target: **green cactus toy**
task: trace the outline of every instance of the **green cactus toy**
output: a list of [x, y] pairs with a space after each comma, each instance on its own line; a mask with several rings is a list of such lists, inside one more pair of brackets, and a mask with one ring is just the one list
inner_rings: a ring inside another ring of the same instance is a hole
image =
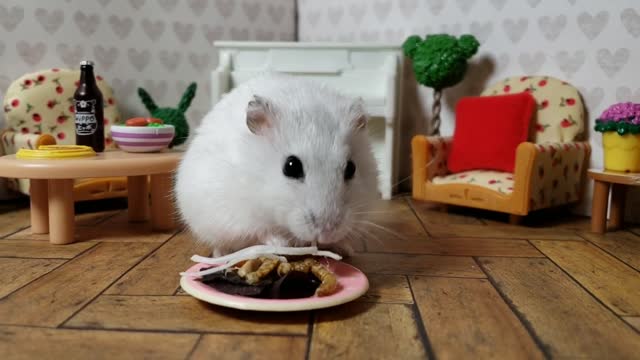
[[189, 107], [196, 93], [197, 84], [193, 81], [187, 88], [183, 94], [177, 108], [164, 107], [162, 108], [158, 107], [147, 91], [142, 88], [138, 88], [138, 94], [141, 100], [149, 112], [151, 117], [160, 119], [166, 124], [173, 125], [175, 128], [175, 135], [169, 147], [171, 147], [183, 144], [187, 140], [189, 133], [189, 127], [185, 113]]
[[423, 39], [416, 35], [409, 36], [402, 45], [404, 53], [412, 62], [412, 66], [416, 79], [420, 84], [434, 89], [433, 118], [432, 135], [439, 135], [441, 98], [443, 89], [456, 85], [463, 79], [467, 69], [467, 62], [477, 51], [480, 44], [473, 35], [465, 34], [458, 38], [447, 34], [430, 34]]

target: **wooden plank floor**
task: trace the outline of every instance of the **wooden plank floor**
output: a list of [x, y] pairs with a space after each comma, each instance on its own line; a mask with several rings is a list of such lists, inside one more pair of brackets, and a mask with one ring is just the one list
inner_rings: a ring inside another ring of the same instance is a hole
[[590, 233], [587, 218], [551, 214], [528, 217], [524, 226], [510, 226], [500, 215], [454, 208], [447, 213], [403, 196], [394, 200], [377, 204], [370, 214], [376, 226], [359, 230], [362, 239], [355, 256], [346, 260], [364, 271], [370, 279], [370, 291], [359, 300], [330, 309], [295, 313], [253, 313], [222, 308], [200, 302], [179, 289], [179, 272], [189, 267], [191, 254], [208, 255], [208, 250], [184, 232], [152, 233], [147, 224], [128, 224], [124, 208], [105, 208], [100, 202], [77, 215], [78, 243], [66, 246], [51, 246], [44, 235], [30, 235], [28, 211], [24, 206], [0, 205], [0, 359], [62, 358], [243, 359], [436, 359], [515, 359], [572, 358], [595, 359], [638, 359], [640, 352], [640, 238], [637, 229], [597, 235]]

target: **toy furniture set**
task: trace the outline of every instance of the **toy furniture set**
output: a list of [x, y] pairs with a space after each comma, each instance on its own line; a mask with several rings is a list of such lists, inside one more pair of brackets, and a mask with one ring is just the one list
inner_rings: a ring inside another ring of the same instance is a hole
[[396, 173], [398, 132], [400, 128], [401, 111], [398, 100], [402, 97], [400, 82], [403, 76], [403, 56], [401, 48], [396, 45], [375, 45], [340, 43], [270, 42], [243, 42], [219, 41], [214, 43], [219, 55], [218, 67], [211, 73], [211, 100], [214, 105], [225, 93], [261, 72], [272, 71], [317, 79], [349, 95], [363, 97], [368, 111], [374, 119], [383, 119], [381, 125], [374, 121], [370, 122], [370, 137], [380, 171], [379, 190], [385, 200], [391, 198], [393, 186], [397, 180]]
[[[508, 78], [489, 87], [480, 96], [463, 98], [456, 106], [456, 126], [452, 137], [416, 135], [412, 140], [413, 198], [421, 200], [508, 213], [513, 224], [532, 211], [576, 203], [581, 200], [591, 150], [589, 143], [578, 138], [585, 131], [585, 108], [578, 90], [567, 82], [548, 76], [517, 76]], [[195, 94], [195, 83], [190, 84], [176, 109], [159, 107], [143, 89], [138, 90], [139, 96], [151, 114], [162, 114], [177, 125], [121, 126], [120, 114], [110, 85], [98, 75], [97, 82], [105, 100], [105, 153], [60, 161], [15, 157], [21, 151], [26, 154], [43, 146], [74, 144], [73, 95], [81, 72], [75, 70], [51, 69], [26, 74], [13, 82], [7, 90], [3, 106], [9, 128], [0, 135], [5, 156], [0, 161], [0, 176], [14, 179], [14, 189], [31, 196], [33, 232], [40, 233], [51, 231], [51, 243], [73, 242], [73, 201], [128, 196], [131, 220], [145, 219], [148, 204], [144, 200], [151, 186], [152, 218], [155, 230], [173, 227], [173, 221], [163, 215], [171, 206], [161, 194], [170, 188], [168, 175], [177, 165], [179, 152], [170, 151], [157, 154], [132, 154], [138, 152], [157, 151], [183, 143], [189, 131], [184, 114]], [[399, 125], [403, 52], [398, 46], [283, 42], [223, 42], [215, 42], [220, 63], [212, 74], [212, 104], [236, 86], [264, 71], [275, 71], [318, 79], [350, 95], [363, 97], [370, 115], [383, 119], [381, 128], [372, 127], [371, 138], [381, 170], [379, 189], [384, 200], [391, 198], [393, 184], [396, 180], [397, 136]], [[612, 225], [620, 226], [624, 200], [624, 184], [635, 184], [636, 177], [615, 172], [640, 172], [640, 105], [625, 103], [611, 107], [597, 121], [596, 130], [604, 133], [605, 171], [591, 171], [590, 175], [595, 181], [593, 231], [604, 232], [609, 184], [612, 188]], [[48, 153], [69, 157], [78, 155], [77, 149], [54, 148]], [[465, 61], [477, 50], [477, 42], [470, 41], [474, 48], [460, 61]]]
[[461, 100], [456, 107], [456, 126], [453, 136], [447, 137], [417, 135], [412, 140], [413, 195], [415, 199], [490, 210], [510, 214], [510, 221], [516, 223], [531, 211], [578, 202], [581, 198], [590, 154], [590, 144], [577, 138], [585, 129], [585, 112], [582, 100], [576, 88], [566, 82], [547, 76], [518, 76], [505, 79], [487, 88], [480, 96]]
[[[38, 150], [23, 151], [0, 158], [0, 175], [4, 177], [28, 179], [30, 184], [31, 218], [31, 231], [35, 234], [50, 234], [50, 243], [55, 244], [66, 244], [74, 242], [74, 232], [75, 228], [73, 188], [75, 180], [90, 176], [94, 178], [109, 177], [126, 177], [128, 184], [128, 215], [130, 221], [146, 221], [150, 213], [153, 230], [171, 230], [174, 226], [174, 216], [173, 202], [170, 196], [171, 174], [177, 166], [181, 153], [173, 151], [154, 153], [132, 153], [121, 151], [108, 151], [96, 154], [91, 148], [54, 146], [44, 147]], [[149, 209], [149, 192], [151, 199], [151, 208]]]
[[[627, 186], [640, 186], [640, 173], [630, 174], [615, 171], [599, 170], [588, 170], [589, 177], [594, 180], [594, 190], [592, 202], [591, 231], [597, 233], [602, 234], [606, 232], [608, 223], [610, 230], [619, 229], [623, 223]], [[607, 221], [607, 210], [609, 210], [609, 221]]]
[[184, 114], [195, 95], [196, 85], [191, 83], [176, 108], [159, 108], [144, 89], [139, 89], [140, 96], [150, 113], [163, 118], [149, 117], [130, 118], [122, 125], [111, 87], [99, 76], [95, 78], [104, 100], [105, 151], [97, 153], [90, 146], [75, 146], [74, 93], [80, 77], [80, 71], [51, 69], [23, 75], [9, 86], [4, 102], [4, 111], [10, 128], [2, 134], [2, 144], [5, 155], [0, 160], [0, 176], [14, 179], [15, 189], [31, 196], [31, 231], [36, 234], [50, 234], [50, 242], [54, 244], [66, 244], [74, 242], [74, 201], [121, 197], [128, 197], [129, 221], [146, 221], [150, 215], [153, 230], [169, 230], [175, 226], [173, 201], [170, 197], [172, 185], [171, 175], [177, 167], [182, 152], [165, 149], [184, 142], [189, 130]]
[[[8, 127], [1, 135], [3, 154], [7, 155], [16, 154], [20, 148], [36, 149], [41, 145], [75, 145], [75, 129], [73, 109], [73, 98], [80, 76], [80, 70], [60, 69], [55, 68], [25, 74], [12, 82], [5, 93], [4, 102], [4, 115]], [[74, 179], [73, 196], [76, 201], [104, 199], [127, 196], [127, 185], [125, 177], [108, 176], [104, 178], [89, 177]], [[121, 116], [111, 86], [100, 75], [96, 76], [97, 84], [104, 98], [105, 140], [105, 150], [112, 150], [116, 148], [111, 135], [111, 126], [121, 121]], [[30, 194], [28, 179], [11, 179], [8, 183], [10, 188], [26, 195]]]

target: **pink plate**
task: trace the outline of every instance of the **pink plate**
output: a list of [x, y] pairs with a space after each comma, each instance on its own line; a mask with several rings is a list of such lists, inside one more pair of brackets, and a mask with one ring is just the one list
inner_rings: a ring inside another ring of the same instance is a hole
[[[322, 259], [322, 263], [336, 275], [339, 289], [331, 295], [322, 297], [316, 296], [294, 299], [262, 299], [226, 294], [198, 281], [196, 277], [182, 276], [180, 283], [183, 290], [194, 297], [206, 302], [221, 306], [244, 310], [279, 312], [300, 311], [331, 307], [346, 303], [356, 299], [366, 293], [369, 287], [368, 279], [360, 270], [348, 264], [330, 259]], [[212, 266], [205, 264], [196, 264], [186, 271], [195, 272], [202, 268]]]

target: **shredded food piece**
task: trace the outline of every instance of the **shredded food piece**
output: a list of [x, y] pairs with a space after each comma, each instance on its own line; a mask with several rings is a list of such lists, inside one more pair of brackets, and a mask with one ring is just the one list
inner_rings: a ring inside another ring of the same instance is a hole
[[321, 282], [320, 286], [316, 290], [316, 294], [319, 296], [323, 296], [332, 294], [336, 290], [337, 286], [337, 280], [334, 274], [319, 263], [316, 263], [311, 266], [311, 271]]
[[245, 278], [248, 284], [252, 285], [257, 283], [271, 273], [279, 264], [279, 260], [275, 259], [271, 259], [265, 258], [262, 262], [257, 270], [253, 272], [246, 274]]
[[255, 271], [259, 268], [262, 263], [262, 259], [252, 259], [247, 261], [246, 261], [239, 269], [237, 273], [241, 277], [245, 278], [248, 274]]
[[209, 258], [197, 255], [192, 256], [192, 261], [202, 263], [214, 265], [219, 265], [202, 271], [192, 272], [182, 272], [180, 276], [194, 276], [198, 277], [218, 272], [230, 268], [243, 261], [265, 257], [276, 259], [283, 263], [288, 262], [285, 255], [292, 256], [296, 256], [307, 255], [328, 257], [337, 260], [341, 260], [342, 256], [329, 251], [318, 250], [316, 246], [308, 247], [283, 247], [267, 245], [257, 245], [243, 249], [231, 254], [216, 258]]

